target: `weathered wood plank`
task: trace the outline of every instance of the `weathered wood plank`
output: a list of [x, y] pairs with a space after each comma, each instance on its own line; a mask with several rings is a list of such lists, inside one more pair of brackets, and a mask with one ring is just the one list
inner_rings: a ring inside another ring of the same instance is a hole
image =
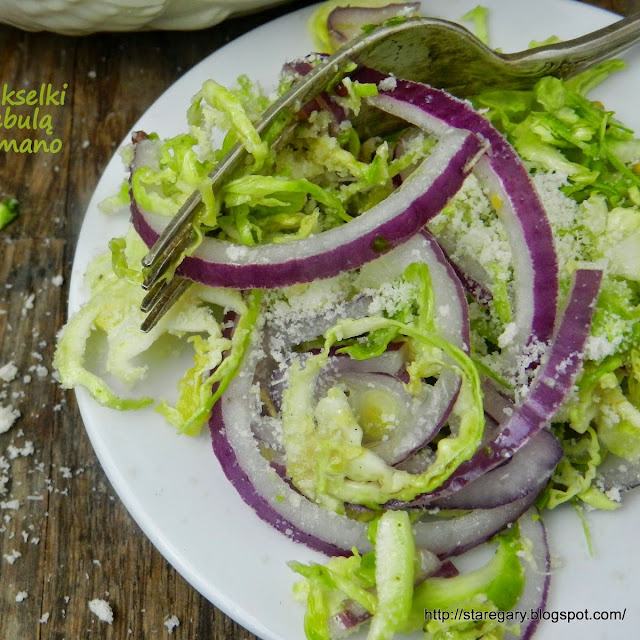
[[[2, 67], [0, 71], [0, 89], [6, 88], [6, 104], [0, 107], [3, 125], [0, 131], [0, 140], [12, 145], [8, 151], [0, 148], [0, 192], [19, 198], [21, 215], [3, 233], [3, 237], [62, 238], [65, 223], [64, 200], [70, 156], [69, 140], [73, 106], [70, 101], [73, 91], [73, 80], [75, 49], [73, 41], [51, 34], [29, 35], [13, 29], [2, 29]], [[8, 102], [19, 97], [10, 93], [19, 90], [34, 91], [37, 104], [12, 106]], [[36, 144], [46, 144], [35, 153]]]
[[61, 288], [54, 276], [62, 272], [64, 241], [44, 239], [17, 239], [11, 242], [3, 239], [0, 263], [0, 281], [3, 292], [0, 303], [0, 366], [12, 361], [18, 370], [15, 379], [0, 385], [4, 397], [0, 404], [10, 405], [21, 414], [11, 430], [0, 435], [0, 458], [4, 458], [4, 464], [0, 464], [0, 477], [4, 474], [6, 481], [0, 483], [6, 493], [0, 497], [0, 528], [4, 529], [0, 539], [1, 560], [0, 565], [0, 638], [36, 638], [40, 627], [41, 605], [47, 573], [47, 547], [48, 515], [51, 481], [51, 455], [53, 424], [60, 413], [53, 408], [61, 401], [61, 393], [51, 375], [50, 363], [54, 347], [52, 329], [62, 320], [62, 301]]

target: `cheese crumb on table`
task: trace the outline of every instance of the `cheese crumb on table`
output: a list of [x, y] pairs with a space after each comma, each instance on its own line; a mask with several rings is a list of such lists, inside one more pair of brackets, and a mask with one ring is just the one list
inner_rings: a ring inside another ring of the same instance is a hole
[[11, 405], [5, 406], [0, 404], [0, 434], [8, 431], [13, 425], [17, 419], [20, 415], [20, 412], [12, 407]]
[[26, 316], [27, 312], [33, 309], [34, 308], [35, 294], [32, 293], [27, 296], [25, 300], [23, 308], [21, 310], [21, 314], [23, 317]]
[[89, 607], [90, 611], [96, 615], [100, 620], [109, 624], [112, 624], [114, 619], [113, 612], [108, 602], [103, 599], [97, 598], [89, 601]]
[[18, 558], [22, 556], [22, 553], [15, 549], [9, 554], [3, 554], [4, 559], [10, 564], [13, 565]]
[[167, 618], [164, 623], [168, 630], [168, 633], [171, 634], [173, 633], [173, 629], [179, 626], [180, 625], [180, 621], [176, 615], [172, 615], [172, 616]]
[[17, 374], [18, 370], [17, 366], [11, 361], [0, 367], [0, 379], [4, 382], [10, 382], [15, 379]]
[[10, 444], [6, 449], [8, 457], [12, 460], [21, 457], [26, 457], [35, 453], [35, 448], [33, 442], [29, 440], [25, 442], [23, 447], [19, 447]]

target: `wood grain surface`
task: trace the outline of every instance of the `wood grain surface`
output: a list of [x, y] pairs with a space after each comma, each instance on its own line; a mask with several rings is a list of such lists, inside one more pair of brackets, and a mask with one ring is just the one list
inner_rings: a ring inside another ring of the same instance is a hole
[[[16, 196], [21, 204], [20, 217], [0, 232], [0, 367], [12, 361], [19, 371], [13, 382], [0, 382], [0, 405], [11, 405], [21, 413], [11, 430], [0, 434], [0, 640], [112, 640], [162, 638], [216, 640], [250, 640], [252, 636], [206, 601], [165, 561], [135, 524], [111, 488], [88, 441], [72, 393], [61, 391], [50, 374], [56, 334], [65, 321], [68, 279], [84, 211], [101, 174], [119, 142], [147, 107], [190, 67], [227, 42], [254, 27], [311, 2], [294, 2], [263, 12], [229, 20], [222, 25], [194, 33], [99, 34], [72, 38], [46, 33], [26, 33], [10, 27], [0, 27], [0, 86], [31, 89], [49, 83], [57, 90], [67, 83], [66, 104], [49, 108], [52, 127], [63, 146], [57, 154], [0, 152], [0, 196]], [[102, 622], [89, 610], [88, 601], [99, 597], [108, 601], [114, 612], [113, 625]], [[640, 0], [595, 0], [591, 3], [624, 14], [640, 9]], [[165, 620], [174, 614], [181, 621], [170, 636]], [[17, 141], [29, 136], [29, 131], [18, 132]]]

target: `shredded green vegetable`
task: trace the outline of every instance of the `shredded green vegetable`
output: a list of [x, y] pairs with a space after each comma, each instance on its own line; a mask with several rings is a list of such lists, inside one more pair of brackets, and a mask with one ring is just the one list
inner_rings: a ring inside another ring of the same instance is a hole
[[0, 201], [0, 230], [4, 228], [14, 220], [18, 215], [19, 209], [18, 201], [14, 198], [9, 198], [3, 201]]
[[[271, 291], [214, 289], [195, 283], [147, 335], [140, 331], [143, 270], [140, 261], [148, 248], [131, 228], [124, 237], [111, 239], [108, 252], [92, 261], [86, 277], [91, 296], [61, 331], [53, 363], [65, 388], [84, 386], [99, 403], [116, 410], [136, 410], [152, 405], [180, 434], [197, 435], [240, 368], [256, 331], [268, 325], [263, 338], [267, 364], [284, 377], [282, 393], [261, 387], [258, 423], [272, 427], [277, 445], [259, 442], [264, 459], [281, 466], [300, 497], [327, 509], [368, 523], [373, 550], [307, 565], [292, 561], [290, 568], [302, 577], [293, 593], [306, 607], [304, 630], [309, 640], [333, 640], [332, 619], [354, 605], [369, 623], [367, 640], [390, 640], [399, 634], [423, 631], [427, 640], [499, 640], [517, 629], [487, 614], [512, 610], [523, 590], [526, 545], [516, 524], [496, 537], [497, 552], [482, 568], [451, 578], [426, 577], [418, 583], [419, 556], [413, 533], [414, 512], [387, 509], [392, 501], [408, 501], [438, 488], [480, 449], [485, 428], [482, 384], [492, 382], [517, 403], [526, 385], [505, 366], [503, 353], [515, 315], [514, 257], [497, 211], [503, 204], [473, 176], [428, 227], [453, 260], [471, 264], [484, 289], [468, 305], [471, 334], [470, 353], [446, 340], [436, 320], [438, 309], [429, 266], [417, 262], [372, 288], [366, 285], [368, 267], [329, 279]], [[536, 502], [540, 509], [553, 509], [569, 501], [581, 514], [584, 507], [615, 511], [620, 505], [618, 492], [605, 489], [597, 474], [608, 456], [636, 465], [640, 454], [640, 140], [616, 116], [612, 106], [590, 100], [589, 93], [625, 64], [612, 59], [566, 81], [545, 76], [528, 91], [491, 90], [473, 97], [471, 102], [501, 131], [525, 163], [550, 220], [558, 261], [562, 306], [576, 268], [602, 268], [604, 276], [576, 386], [549, 426], [565, 453]], [[141, 208], [171, 218], [196, 188], [204, 205], [193, 224], [199, 243], [206, 235], [244, 247], [295, 242], [350, 223], [390, 195], [431, 152], [436, 139], [405, 124], [385, 135], [364, 137], [354, 124], [365, 100], [379, 92], [379, 86], [352, 82], [350, 63], [337, 71], [318, 107], [310, 114], [285, 113], [260, 137], [255, 125], [273, 100], [244, 75], [230, 88], [208, 79], [190, 102], [187, 131], [166, 140], [150, 133], [145, 162], [102, 207], [109, 214], [127, 207], [131, 193]], [[375, 390], [368, 396], [327, 373], [337, 356], [359, 364], [397, 350], [404, 360], [402, 390], [415, 399], [445, 370], [456, 371], [461, 387], [445, 426], [419, 453], [429, 464], [417, 471], [386, 463], [370, 444], [387, 438], [401, 409], [391, 391]], [[174, 400], [136, 395], [136, 386], [149, 374], [148, 354], [174, 339], [191, 348], [192, 363], [181, 375]], [[341, 317], [329, 328], [277, 351], [279, 321], [292, 323], [371, 299], [354, 317]], [[319, 51], [332, 52], [338, 44], [326, 18], [342, 0], [332, 0], [316, 8], [309, 24]], [[214, 192], [209, 173], [236, 142], [248, 151], [249, 161]], [[456, 608], [486, 612], [483, 621], [425, 620], [424, 610]], [[480, 5], [463, 16], [483, 42], [489, 42], [488, 12]], [[16, 200], [0, 202], [0, 229], [18, 216]], [[96, 364], [90, 356], [97, 336], [104, 340], [103, 363]], [[285, 143], [273, 144], [281, 131], [295, 122], [295, 133]], [[351, 6], [386, 7], [387, 0], [350, 2]], [[277, 92], [283, 92], [295, 81], [294, 74], [284, 74]], [[391, 247], [382, 235], [373, 245], [382, 255]], [[319, 393], [315, 385], [321, 375], [331, 381]]]

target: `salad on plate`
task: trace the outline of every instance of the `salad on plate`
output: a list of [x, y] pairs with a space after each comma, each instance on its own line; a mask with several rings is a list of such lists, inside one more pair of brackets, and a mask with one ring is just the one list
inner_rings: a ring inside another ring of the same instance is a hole
[[[86, 269], [89, 298], [61, 331], [54, 361], [64, 387], [84, 387], [98, 403], [119, 411], [153, 406], [180, 434], [195, 435], [208, 428], [220, 469], [257, 516], [291, 540], [327, 555], [326, 562], [289, 562], [298, 578], [293, 595], [305, 609], [304, 632], [310, 640], [328, 640], [364, 630], [367, 640], [382, 640], [417, 631], [432, 639], [531, 638], [544, 611], [553, 571], [544, 514], [557, 508], [617, 510], [626, 491], [639, 484], [640, 434], [640, 142], [609, 106], [590, 99], [590, 91], [624, 67], [622, 60], [610, 60], [566, 81], [545, 76], [529, 91], [489, 90], [464, 101], [438, 89], [352, 64], [338, 70], [324, 92], [294, 115], [295, 131], [282, 143], [277, 126], [258, 136], [254, 126], [270, 103], [359, 30], [409, 19], [421, 10], [420, 3], [361, 2], [347, 8], [334, 0], [316, 8], [311, 20], [317, 52], [286, 63], [272, 96], [244, 75], [228, 88], [209, 78], [190, 102], [187, 131], [165, 139], [153, 131], [136, 131], [122, 156], [128, 171], [120, 191], [101, 203], [106, 216], [130, 211], [132, 225]], [[143, 256], [194, 189], [203, 201], [193, 225], [196, 239], [167, 277], [186, 277], [193, 284], [149, 332], [142, 332]], [[156, 398], [135, 393], [152, 365], [175, 366], [174, 352], [186, 343], [194, 354], [175, 391]], [[214, 193], [208, 174], [236, 142], [245, 147], [249, 160]], [[463, 17], [486, 41], [489, 15], [480, 7]], [[456, 560], [484, 545], [491, 549], [481, 565], [467, 570]]]

